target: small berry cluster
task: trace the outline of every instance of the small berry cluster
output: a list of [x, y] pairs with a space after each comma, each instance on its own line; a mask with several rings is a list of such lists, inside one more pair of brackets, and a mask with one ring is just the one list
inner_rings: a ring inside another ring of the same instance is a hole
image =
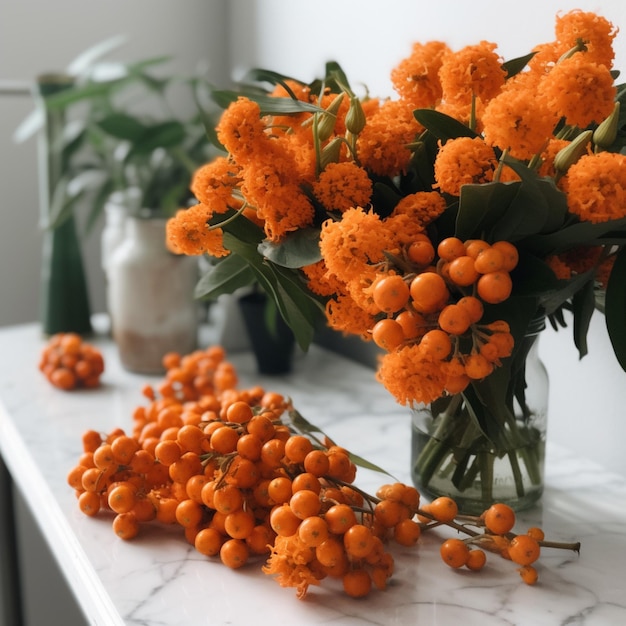
[[[487, 560], [485, 550], [494, 553], [519, 565], [518, 571], [523, 581], [529, 585], [534, 585], [538, 579], [538, 572], [533, 564], [539, 559], [542, 547], [549, 547], [573, 550], [579, 552], [580, 542], [567, 543], [546, 542], [543, 530], [538, 527], [531, 527], [523, 534], [516, 534], [512, 532], [516, 522], [516, 514], [511, 507], [503, 503], [494, 503], [479, 516], [459, 515], [455, 501], [448, 497], [440, 497], [423, 506], [420, 513], [424, 529], [434, 528], [442, 523], [468, 535], [466, 539], [456, 538], [448, 538], [440, 545], [440, 554], [443, 561], [449, 566], [455, 569], [465, 567], [476, 572], [483, 568]], [[480, 529], [474, 531], [470, 526]]]
[[104, 370], [104, 360], [100, 351], [92, 345], [83, 341], [79, 335], [74, 333], [59, 333], [52, 336], [42, 350], [39, 363], [39, 369], [54, 386], [64, 390], [71, 390], [79, 387], [88, 388], [97, 387], [100, 383], [100, 377]]
[[514, 342], [508, 324], [501, 320], [482, 325], [485, 304], [498, 304], [509, 298], [513, 287], [510, 273], [518, 264], [518, 253], [514, 245], [503, 240], [490, 244], [482, 240], [463, 241], [455, 237], [444, 238], [435, 248], [427, 235], [419, 235], [399, 256], [389, 256], [386, 271], [380, 272], [369, 290], [374, 309], [384, 316], [375, 323], [371, 330], [371, 337], [377, 345], [388, 352], [393, 352], [409, 345], [419, 344], [422, 350], [435, 360], [450, 363], [446, 391], [450, 393], [459, 393], [473, 380], [481, 379], [489, 375], [504, 357], [510, 356]]

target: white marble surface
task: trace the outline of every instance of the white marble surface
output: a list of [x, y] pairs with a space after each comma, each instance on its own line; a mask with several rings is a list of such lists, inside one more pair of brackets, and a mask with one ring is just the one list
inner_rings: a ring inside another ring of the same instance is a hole
[[[305, 601], [297, 600], [292, 589], [284, 589], [260, 571], [260, 563], [234, 572], [194, 551], [176, 531], [158, 526], [145, 529], [134, 542], [122, 542], [112, 533], [109, 517], [89, 519], [80, 512], [65, 477], [81, 452], [80, 436], [88, 427], [108, 431], [116, 427], [131, 428], [131, 410], [143, 401], [138, 390], [149, 378], [123, 372], [114, 347], [104, 336], [93, 340], [103, 351], [107, 366], [100, 389], [67, 393], [52, 388], [36, 368], [39, 353], [45, 341], [35, 324], [0, 329], [0, 451], [18, 486], [29, 503], [52, 550], [91, 623], [112, 626], [118, 624], [158, 626], [240, 624], [372, 624], [405, 626], [410, 624], [551, 625], [563, 624], [600, 626], [626, 623], [626, 479], [552, 445], [548, 445], [546, 494], [541, 505], [520, 516], [519, 526], [541, 525], [551, 540], [582, 542], [581, 554], [545, 549], [539, 562], [540, 582], [532, 588], [522, 584], [512, 563], [492, 556], [481, 573], [451, 570], [441, 562], [437, 551], [442, 535], [424, 535], [417, 549], [395, 550], [396, 570], [388, 589], [358, 601], [348, 598], [324, 581], [321, 587], [312, 587]], [[372, 371], [317, 348], [298, 358], [293, 374], [284, 378], [258, 378], [249, 354], [228, 355], [238, 368], [242, 386], [259, 383], [272, 390], [288, 394], [305, 417], [322, 428], [339, 443], [389, 471], [400, 480], [409, 482], [410, 418], [374, 380]], [[386, 480], [382, 476], [359, 469], [356, 483], [370, 491]]]

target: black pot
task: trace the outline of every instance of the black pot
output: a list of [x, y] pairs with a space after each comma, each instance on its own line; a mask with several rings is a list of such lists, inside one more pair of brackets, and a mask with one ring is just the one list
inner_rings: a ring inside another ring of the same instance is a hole
[[294, 334], [265, 294], [256, 292], [241, 297], [238, 302], [256, 361], [259, 374], [276, 375], [291, 372], [295, 346], [295, 339]]

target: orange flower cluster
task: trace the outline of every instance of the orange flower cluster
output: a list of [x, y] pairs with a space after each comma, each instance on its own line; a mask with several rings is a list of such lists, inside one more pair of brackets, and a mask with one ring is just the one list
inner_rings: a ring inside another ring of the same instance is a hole
[[[227, 154], [197, 171], [192, 187], [199, 204], [169, 220], [167, 235], [171, 248], [189, 254], [229, 255], [223, 232], [238, 236], [230, 221], [248, 219], [261, 229], [268, 244], [279, 247], [300, 231], [318, 234], [321, 259], [288, 265], [299, 275], [284, 288], [298, 286], [324, 301], [328, 325], [340, 331], [376, 341], [389, 352], [381, 362], [379, 377], [401, 402], [427, 402], [487, 376], [512, 349], [509, 330], [494, 307], [518, 292], [511, 260], [533, 235], [553, 234], [579, 221], [597, 225], [626, 218], [626, 159], [618, 147], [619, 101], [613, 73], [613, 42], [618, 30], [605, 18], [578, 9], [557, 16], [554, 41], [537, 45], [527, 59], [504, 63], [494, 42], [483, 41], [454, 52], [444, 42], [415, 43], [409, 55], [390, 71], [395, 99], [358, 98], [339, 68], [332, 69], [324, 80], [306, 84], [283, 77], [273, 90], [255, 102], [255, 92], [242, 90], [224, 110], [216, 134]], [[558, 239], [552, 249], [534, 253], [559, 282], [602, 267], [602, 285], [606, 285], [618, 245], [608, 245], [582, 269], [568, 258], [568, 248], [599, 246], [595, 234], [589, 242]], [[464, 207], [463, 220], [479, 222], [485, 229], [460, 238], [458, 259], [449, 257], [446, 247], [467, 224], [458, 223], [462, 203], [471, 204], [472, 217]], [[376, 295], [391, 277], [397, 290], [410, 294], [395, 306], [380, 304]], [[550, 207], [543, 218], [532, 185], [549, 184], [537, 188], [548, 204], [562, 202], [562, 214]], [[424, 310], [414, 292], [420, 289], [441, 297]], [[511, 182], [528, 184], [516, 199], [505, 187]], [[483, 188], [484, 194], [467, 202], [469, 189]], [[267, 268], [276, 260], [270, 257], [262, 265]], [[490, 310], [483, 323], [482, 306]], [[426, 347], [439, 336], [434, 349]]]

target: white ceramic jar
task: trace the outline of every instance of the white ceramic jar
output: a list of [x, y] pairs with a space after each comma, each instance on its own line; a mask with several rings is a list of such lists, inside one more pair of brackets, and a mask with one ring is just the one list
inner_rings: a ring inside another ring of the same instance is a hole
[[108, 304], [113, 336], [118, 348], [122, 365], [129, 371], [146, 374], [159, 374], [163, 372], [162, 357], [169, 352], [189, 353], [197, 347], [198, 327], [198, 305], [194, 298], [194, 290], [198, 277], [198, 264], [195, 258], [171, 253], [165, 246], [165, 219], [133, 217], [129, 216], [126, 220], [125, 238], [114, 250], [107, 266], [108, 290]]

